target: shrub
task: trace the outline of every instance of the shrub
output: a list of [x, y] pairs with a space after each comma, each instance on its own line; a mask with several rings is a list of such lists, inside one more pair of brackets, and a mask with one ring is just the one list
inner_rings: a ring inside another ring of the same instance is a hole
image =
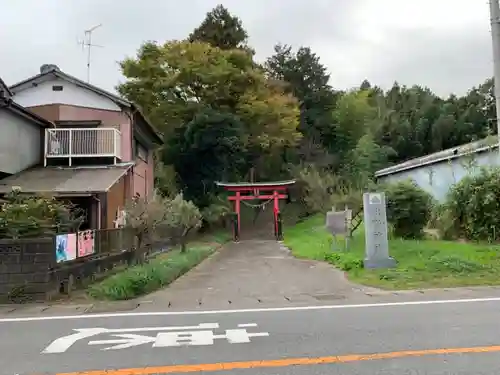
[[127, 203], [125, 210], [125, 226], [132, 229], [137, 241], [138, 248], [141, 249], [145, 246], [149, 246], [155, 234], [156, 229], [163, 221], [166, 213], [165, 204], [166, 199], [155, 193], [151, 199], [146, 199], [138, 197]]
[[210, 204], [202, 210], [202, 215], [205, 226], [211, 227], [215, 228], [224, 226], [224, 220], [232, 211], [231, 207], [227, 200], [220, 197], [213, 197]]
[[432, 205], [432, 199], [431, 195], [423, 190], [414, 183], [408, 180], [386, 185], [387, 205], [387, 212], [388, 222], [393, 226], [393, 234], [398, 237], [405, 238], [421, 238], [423, 234], [423, 229], [429, 220], [431, 215]]
[[296, 191], [300, 197], [301, 202], [306, 209], [308, 214], [312, 214], [322, 212], [327, 212], [334, 206], [338, 209], [343, 209], [345, 205], [356, 211], [361, 207], [361, 193], [352, 188], [346, 180], [332, 173], [313, 166], [307, 166], [294, 171], [297, 181]]
[[202, 216], [197, 206], [191, 201], [184, 200], [182, 193], [178, 193], [173, 199], [165, 201], [166, 207], [166, 214], [164, 220], [164, 222], [175, 239], [179, 241], [182, 253], [186, 250], [186, 243], [187, 235], [193, 230], [200, 228], [202, 221]]
[[182, 193], [178, 193], [173, 199], [156, 194], [150, 199], [136, 198], [126, 208], [126, 214], [125, 225], [133, 229], [140, 249], [144, 245], [149, 245], [145, 242], [151, 240], [159, 230], [164, 231], [167, 235], [176, 240], [180, 243], [182, 251], [185, 251], [186, 241], [186, 237], [191, 230], [200, 228], [201, 222], [201, 214], [199, 210], [193, 202], [184, 200]]
[[431, 216], [428, 226], [434, 229], [437, 229], [440, 239], [449, 240], [455, 240], [460, 236], [460, 232], [457, 226], [457, 222], [454, 217], [453, 211], [450, 209], [449, 205], [445, 203], [446, 204], [437, 204], [433, 205]]
[[52, 197], [25, 195], [18, 190], [14, 190], [5, 197], [5, 201], [0, 208], [0, 238], [7, 238], [35, 237], [44, 236], [48, 236], [58, 233], [72, 232], [78, 230], [83, 220], [81, 211], [70, 204], [65, 203]]
[[333, 252], [331, 253], [326, 253], [324, 256], [324, 260], [333, 265], [343, 271], [348, 271], [358, 269], [364, 269], [364, 264], [363, 260], [355, 254], [347, 252]]
[[500, 227], [500, 168], [496, 167], [492, 168], [482, 168], [478, 174], [473, 176], [467, 176], [451, 188], [447, 197], [446, 205], [453, 218], [455, 230], [467, 239], [495, 241], [500, 239], [499, 231]]

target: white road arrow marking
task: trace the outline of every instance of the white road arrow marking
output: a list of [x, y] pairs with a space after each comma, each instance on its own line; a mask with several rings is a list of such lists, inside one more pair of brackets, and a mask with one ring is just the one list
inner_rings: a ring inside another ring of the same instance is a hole
[[[230, 344], [249, 343], [252, 337], [265, 337], [270, 336], [268, 332], [249, 333], [245, 328], [257, 327], [257, 323], [249, 323], [237, 324], [238, 328], [225, 330], [225, 334], [217, 334], [213, 331], [219, 328], [219, 323], [202, 323], [195, 326], [146, 327], [134, 328], [93, 328], [75, 329], [75, 333], [56, 339], [43, 350], [42, 353], [63, 353], [78, 341], [84, 339], [105, 333], [115, 338], [106, 340], [97, 340], [89, 341], [87, 345], [107, 345], [101, 350], [115, 350], [128, 348], [151, 343], [153, 347], [197, 346], [206, 345], [213, 345], [215, 340], [225, 340]], [[153, 337], [140, 334], [133, 334], [133, 332], [152, 332], [157, 332], [156, 336]]]
[[225, 339], [232, 344], [249, 343], [251, 337], [268, 337], [270, 333], [266, 332], [249, 333], [246, 329], [227, 329], [225, 334], [221, 335], [214, 335], [214, 339]]
[[62, 353], [66, 351], [78, 341], [84, 339], [104, 333], [129, 333], [136, 332], [159, 331], [195, 330], [198, 329], [215, 329], [219, 328], [219, 323], [202, 323], [195, 326], [181, 326], [159, 327], [126, 328], [114, 328], [110, 329], [106, 328], [92, 328], [74, 329], [75, 333], [58, 338], [48, 345], [41, 353], [44, 354], [49, 354]]
[[117, 337], [121, 337], [123, 339], [107, 340], [91, 341], [87, 344], [92, 345], [114, 345], [101, 350], [115, 350], [128, 348], [148, 343], [153, 343], [156, 341], [156, 337], [152, 337], [148, 336], [132, 334], [114, 334], [113, 336]]
[[178, 332], [160, 332], [157, 336], [155, 343], [152, 347], [167, 347], [190, 346], [196, 346], [213, 345], [215, 339], [226, 339], [229, 343], [234, 344], [249, 343], [251, 337], [265, 337], [270, 336], [268, 332], [249, 333], [246, 329], [230, 329], [225, 331], [225, 334], [216, 334], [211, 330], [186, 331]]
[[140, 328], [108, 329], [105, 331], [108, 333], [123, 333], [136, 332], [159, 331], [173, 331], [182, 330], [213, 329], [219, 329], [219, 323], [203, 323], [193, 326], [180, 326], [158, 327], [146, 327]]
[[44, 354], [53, 353], [63, 353], [79, 340], [91, 337], [97, 335], [101, 333], [107, 332], [107, 328], [87, 328], [83, 329], [76, 329], [77, 333], [61, 337], [55, 340], [41, 352]]

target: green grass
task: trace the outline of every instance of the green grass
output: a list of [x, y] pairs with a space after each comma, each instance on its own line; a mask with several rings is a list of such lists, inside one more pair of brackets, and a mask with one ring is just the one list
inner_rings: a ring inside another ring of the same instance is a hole
[[217, 247], [231, 239], [226, 230], [203, 235], [199, 240], [189, 244], [186, 252], [181, 253], [179, 248], [160, 255], [146, 263], [130, 267], [107, 278], [100, 282], [90, 285], [86, 293], [92, 298], [100, 300], [126, 300], [150, 293], [168, 285], [204, 260], [215, 251]]
[[[333, 238], [324, 229], [325, 218], [321, 214], [310, 218], [292, 227], [285, 228], [285, 243], [296, 257], [326, 261], [345, 271], [351, 281], [384, 289], [408, 289], [442, 287], [493, 285], [500, 285], [500, 246], [496, 245], [473, 243], [463, 243], [433, 240], [411, 240], [389, 239], [389, 254], [399, 262], [396, 268], [379, 270], [368, 270], [363, 268], [364, 248], [365, 250], [363, 228], [361, 227], [356, 231], [347, 251], [337, 250], [333, 252], [332, 247]], [[339, 249], [343, 244], [343, 240], [338, 241]]]

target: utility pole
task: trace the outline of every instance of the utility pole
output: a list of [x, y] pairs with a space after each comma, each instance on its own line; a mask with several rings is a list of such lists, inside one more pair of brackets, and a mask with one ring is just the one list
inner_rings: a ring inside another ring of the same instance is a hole
[[499, 154], [500, 152], [500, 9], [499, 0], [489, 0], [490, 12], [491, 29], [492, 37], [493, 55], [494, 75], [494, 91], [496, 106], [497, 138], [497, 142], [499, 146]]
[[102, 26], [102, 24], [99, 24], [89, 29], [84, 31], [84, 39], [80, 44], [82, 45], [82, 49], [87, 48], [87, 82], [90, 83], [90, 75], [91, 55], [91, 51], [92, 47], [100, 47], [102, 48], [103, 46], [92, 44], [92, 33], [98, 28]]

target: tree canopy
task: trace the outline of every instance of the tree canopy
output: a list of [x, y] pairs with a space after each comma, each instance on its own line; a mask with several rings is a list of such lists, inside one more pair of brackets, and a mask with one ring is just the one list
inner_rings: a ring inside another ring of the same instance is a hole
[[384, 90], [366, 79], [357, 87], [343, 91], [335, 90], [327, 68], [316, 53], [306, 46], [295, 49], [285, 44], [277, 44], [272, 55], [261, 64], [257, 61], [249, 43], [249, 36], [241, 20], [220, 4], [206, 15], [205, 19], [183, 40], [171, 40], [164, 43], [146, 42], [138, 48], [137, 55], [120, 62], [126, 81], [117, 88], [120, 94], [139, 105], [165, 135], [165, 145], [161, 153], [162, 168], [169, 169], [169, 178], [158, 178], [159, 183], [166, 180], [171, 186], [173, 174], [178, 188], [197, 204], [206, 206], [214, 193], [214, 181], [220, 179], [238, 181], [249, 179], [250, 170], [255, 171], [255, 178], [262, 180], [276, 180], [293, 176], [298, 166], [312, 165], [322, 173], [329, 173], [357, 185], [368, 185], [376, 169], [482, 138], [494, 133], [495, 104], [492, 79], [488, 79], [462, 96], [439, 97], [428, 88], [417, 85], [407, 86], [396, 83]]
[[241, 20], [237, 17], [231, 15], [227, 8], [222, 5], [217, 5], [212, 11], [208, 12], [205, 18], [202, 22], [189, 36], [189, 42], [203, 42], [222, 49], [228, 49], [245, 48], [248, 36], [247, 32], [243, 27]]

